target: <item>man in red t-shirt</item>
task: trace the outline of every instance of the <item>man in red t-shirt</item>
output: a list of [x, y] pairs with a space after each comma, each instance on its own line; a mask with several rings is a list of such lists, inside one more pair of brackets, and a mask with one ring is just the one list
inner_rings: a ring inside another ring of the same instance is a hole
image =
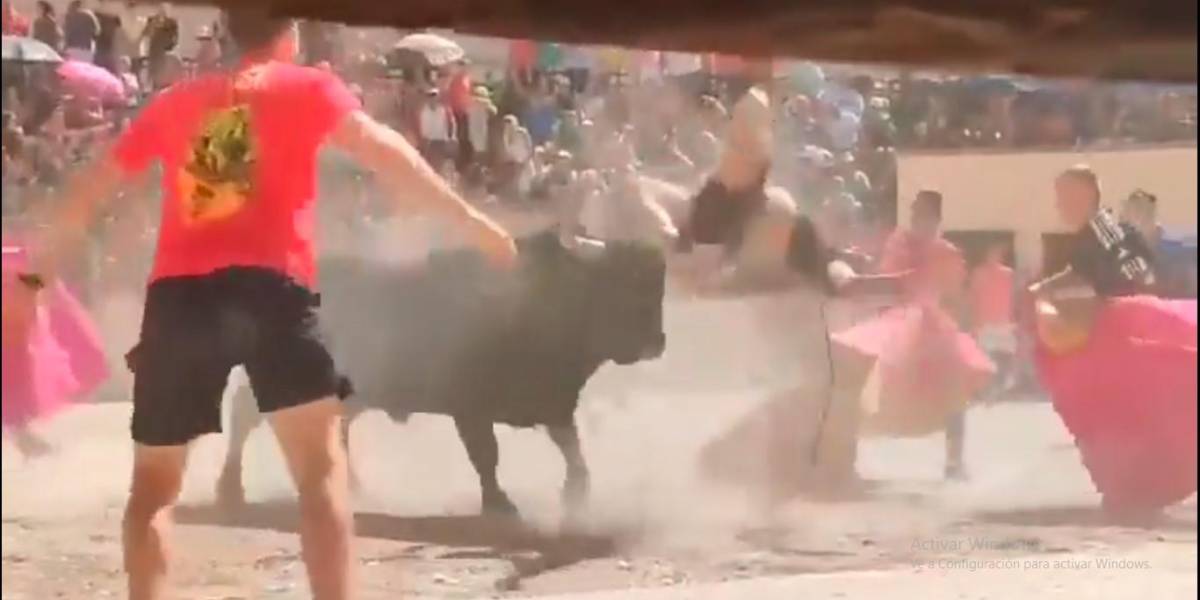
[[30, 32], [30, 24], [29, 20], [16, 10], [8, 0], [4, 0], [2, 9], [3, 24], [3, 35], [10, 36], [28, 36]]
[[472, 102], [472, 83], [467, 68], [467, 63], [465, 59], [454, 64], [451, 76], [447, 85], [447, 103], [455, 122], [455, 129], [458, 133], [458, 149], [455, 163], [460, 175], [466, 174], [474, 159], [474, 150], [468, 134], [469, 128], [469, 112]]
[[293, 65], [297, 43], [294, 24], [246, 7], [229, 14], [228, 32], [243, 52], [243, 63], [232, 72], [208, 74], [171, 87], [152, 101], [107, 154], [69, 183], [47, 240], [33, 245], [32, 268], [3, 300], [29, 305], [70, 253], [103, 203], [116, 196], [123, 183], [161, 162], [164, 206], [139, 343], [127, 358], [135, 376], [131, 431], [135, 444], [133, 481], [124, 521], [126, 567], [132, 600], [156, 600], [164, 596], [168, 562], [166, 531], [171, 509], [180, 491], [189, 442], [221, 428], [220, 403], [230, 369], [240, 364], [245, 367], [261, 411], [268, 414], [299, 492], [302, 520], [301, 541], [314, 599], [344, 600], [352, 596], [351, 520], [348, 503], [346, 456], [340, 439], [341, 397], [349, 392], [318, 332], [313, 242], [316, 156], [324, 141], [332, 141], [398, 191], [395, 197], [414, 201], [456, 223], [498, 268], [512, 267], [516, 249], [509, 235], [460, 199], [401, 136], [365, 115], [353, 94], [330, 72]]
[[1015, 291], [1014, 270], [1005, 264], [1004, 260], [1008, 253], [1007, 244], [998, 243], [988, 248], [984, 261], [971, 273], [969, 285], [973, 333], [980, 346], [997, 365], [997, 375], [995, 382], [1001, 389], [988, 389], [988, 395], [1002, 390], [1008, 385], [1009, 370], [1016, 352], [1016, 331], [1014, 320], [1013, 302]]

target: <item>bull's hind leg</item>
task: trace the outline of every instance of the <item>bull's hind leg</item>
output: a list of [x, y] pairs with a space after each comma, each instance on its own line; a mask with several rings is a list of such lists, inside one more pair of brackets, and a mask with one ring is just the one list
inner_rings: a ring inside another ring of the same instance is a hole
[[498, 457], [498, 444], [492, 423], [485, 420], [466, 417], [454, 417], [456, 428], [470, 460], [478, 475], [481, 489], [481, 509], [483, 513], [504, 516], [515, 516], [519, 514], [515, 506], [500, 486], [497, 477]]
[[253, 394], [249, 385], [243, 385], [234, 393], [231, 423], [228, 439], [228, 446], [222, 471], [218, 480], [216, 493], [218, 503], [227, 506], [236, 506], [244, 504], [245, 497], [242, 474], [244, 449], [252, 431], [262, 422], [263, 418], [259, 411]]
[[576, 424], [572, 422], [567, 424], [548, 426], [547, 431], [550, 438], [559, 449], [563, 456], [566, 468], [566, 476], [562, 493], [562, 497], [565, 509], [569, 516], [580, 514], [586, 507], [590, 486], [590, 474], [582, 452], [580, 440]]
[[345, 402], [343, 405], [343, 414], [341, 426], [342, 440], [346, 456], [349, 484], [351, 491], [356, 493], [361, 490], [361, 480], [354, 466], [354, 462], [351, 457], [350, 448], [350, 429], [352, 421], [362, 412], [362, 407], [355, 403]]

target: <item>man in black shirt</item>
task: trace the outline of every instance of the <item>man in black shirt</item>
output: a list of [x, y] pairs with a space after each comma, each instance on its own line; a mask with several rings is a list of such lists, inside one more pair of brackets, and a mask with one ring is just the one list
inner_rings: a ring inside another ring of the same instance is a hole
[[1070, 286], [1070, 282], [1086, 284], [1100, 297], [1122, 296], [1153, 292], [1157, 285], [1157, 275], [1153, 252], [1138, 231], [1128, 223], [1121, 223], [1111, 211], [1100, 207], [1100, 187], [1098, 177], [1089, 167], [1079, 166], [1067, 170], [1057, 178], [1055, 185], [1057, 208], [1064, 222], [1074, 232], [1068, 257], [1068, 268], [1042, 283], [1041, 288], [1060, 288]]
[[38, 15], [32, 23], [32, 37], [57, 50], [61, 49], [63, 33], [57, 20], [55, 9], [49, 2], [42, 0], [37, 3], [38, 9]]
[[122, 32], [122, 20], [117, 14], [104, 11], [94, 13], [99, 27], [95, 41], [95, 55], [94, 60], [95, 64], [117, 75], [117, 64], [119, 56], [119, 39]]
[[94, 58], [96, 38], [99, 34], [100, 26], [96, 16], [92, 11], [85, 9], [82, 0], [74, 0], [69, 5], [64, 20], [64, 46], [68, 58], [85, 62], [92, 62]]
[[159, 5], [158, 11], [148, 19], [139, 39], [147, 41], [147, 52], [146, 57], [150, 80], [154, 89], [162, 88], [165, 67], [168, 65], [167, 56], [177, 48], [179, 37], [179, 29], [178, 22], [169, 14], [167, 5]]

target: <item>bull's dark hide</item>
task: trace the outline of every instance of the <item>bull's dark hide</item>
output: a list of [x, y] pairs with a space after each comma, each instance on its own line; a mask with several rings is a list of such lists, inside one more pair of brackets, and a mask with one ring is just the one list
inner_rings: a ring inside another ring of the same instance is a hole
[[503, 273], [490, 269], [475, 251], [436, 252], [425, 265], [397, 265], [356, 257], [327, 258], [320, 265], [324, 305], [322, 311], [336, 357], [355, 385], [355, 400], [368, 407], [383, 409], [399, 420], [415, 412], [472, 417], [518, 426], [570, 424], [581, 389], [604, 361], [632, 362], [647, 352], [644, 346], [662, 343], [661, 312], [665, 266], [658, 251], [633, 245], [612, 245], [590, 258], [564, 248], [556, 234], [544, 233], [519, 240], [520, 262], [515, 272]]

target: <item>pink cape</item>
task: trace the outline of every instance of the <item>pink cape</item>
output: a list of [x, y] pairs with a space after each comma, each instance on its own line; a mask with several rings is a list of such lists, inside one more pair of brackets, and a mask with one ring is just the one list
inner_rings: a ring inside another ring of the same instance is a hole
[[885, 273], [913, 271], [906, 284], [907, 303], [834, 335], [833, 342], [875, 363], [874, 382], [868, 380], [863, 396], [874, 401], [875, 406], [868, 409], [864, 417], [865, 432], [896, 436], [921, 436], [943, 429], [949, 417], [965, 408], [971, 397], [986, 385], [995, 372], [994, 364], [970, 336], [960, 330], [957, 323], [937, 302], [944, 292], [959, 287], [965, 270], [961, 254], [954, 245], [941, 238], [924, 239], [909, 232], [896, 231], [885, 241], [880, 270]]
[[1054, 406], [1075, 439], [1085, 465], [1106, 506], [1114, 509], [1153, 510], [1184, 500], [1197, 491], [1197, 304], [1195, 300], [1175, 301], [1143, 296], [1109, 300], [1099, 313], [1086, 346], [1074, 352], [1057, 356], [1039, 344], [1036, 359], [1040, 375], [1051, 396]]
[[[108, 367], [96, 329], [83, 307], [60, 282], [43, 292], [46, 296], [29, 331], [18, 341], [6, 341], [2, 350], [2, 421], [4, 427], [22, 426], [33, 420], [50, 416], [65, 407], [72, 400], [94, 391], [108, 376]], [[5, 245], [3, 257], [3, 286], [15, 285], [14, 277], [24, 260], [21, 248]]]
[[877, 411], [865, 417], [865, 428], [868, 432], [897, 436], [920, 436], [941, 430], [950, 416], [964, 409], [972, 396], [985, 386], [995, 371], [995, 366], [970, 336], [960, 330], [950, 315], [938, 307], [915, 302], [883, 312], [880, 316], [833, 335], [834, 342], [875, 363], [878, 388], [876, 393]]

